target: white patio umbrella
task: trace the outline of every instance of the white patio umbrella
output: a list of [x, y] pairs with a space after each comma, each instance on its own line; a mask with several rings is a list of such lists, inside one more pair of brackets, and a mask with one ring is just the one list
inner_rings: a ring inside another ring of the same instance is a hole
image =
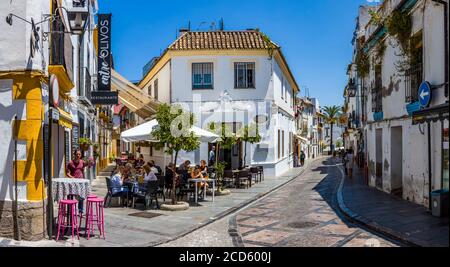
[[[121, 139], [126, 142], [135, 142], [144, 141], [155, 142], [159, 141], [152, 136], [152, 132], [159, 127], [158, 123], [156, 119], [150, 121], [128, 130], [123, 132], [121, 135]], [[215, 143], [219, 137], [218, 135], [195, 126], [190, 129], [195, 135], [199, 137], [201, 142]]]

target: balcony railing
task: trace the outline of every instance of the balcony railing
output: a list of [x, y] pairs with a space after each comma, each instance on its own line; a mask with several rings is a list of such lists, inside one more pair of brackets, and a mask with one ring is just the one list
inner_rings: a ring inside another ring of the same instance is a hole
[[405, 93], [406, 99], [404, 100], [408, 103], [413, 103], [418, 101], [419, 100], [418, 91], [423, 78], [422, 64], [417, 64], [406, 70], [405, 75]]
[[85, 72], [84, 73], [84, 91], [85, 95], [89, 100], [91, 99], [92, 85], [92, 79], [90, 74], [88, 68], [84, 68]]
[[71, 81], [73, 81], [73, 48], [70, 36], [69, 34], [65, 34], [64, 26], [59, 20], [55, 20], [52, 26], [54, 31], [51, 35], [51, 44], [50, 65], [60, 65], [64, 67]]
[[372, 95], [372, 112], [376, 113], [381, 112], [383, 111], [382, 100], [382, 89], [380, 88], [374, 88], [371, 93]]

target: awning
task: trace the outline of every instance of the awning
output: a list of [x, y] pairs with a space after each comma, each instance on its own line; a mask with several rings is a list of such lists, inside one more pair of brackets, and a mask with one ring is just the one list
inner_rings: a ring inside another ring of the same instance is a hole
[[158, 108], [161, 103], [145, 93], [139, 88], [135, 85], [119, 74], [114, 70], [112, 70], [112, 91], [117, 91], [119, 94], [119, 99], [120, 103], [124, 105], [139, 116], [144, 119], [150, 118], [151, 116], [155, 115]]
[[[152, 135], [152, 132], [159, 127], [158, 123], [156, 119], [150, 121], [128, 130], [123, 132], [121, 135], [121, 139], [126, 142], [137, 142], [141, 141], [158, 142]], [[200, 138], [201, 142], [205, 142], [212, 143], [216, 142], [219, 136], [215, 134], [195, 126], [190, 129], [194, 134]]]
[[440, 105], [429, 108], [414, 112], [413, 115], [413, 125], [421, 124], [431, 122], [436, 122], [445, 120], [449, 120], [449, 103], [445, 103], [445, 104]]
[[57, 108], [59, 112], [59, 119], [58, 124], [63, 127], [70, 129], [72, 129], [72, 125], [73, 119], [71, 115], [67, 112], [60, 108]]
[[296, 135], [296, 137], [305, 143], [308, 143], [310, 141], [308, 139], [303, 137], [299, 135]]

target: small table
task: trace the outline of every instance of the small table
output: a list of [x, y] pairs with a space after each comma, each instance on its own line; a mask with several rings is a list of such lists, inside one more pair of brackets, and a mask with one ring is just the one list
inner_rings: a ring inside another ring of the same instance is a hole
[[52, 196], [55, 201], [63, 200], [69, 195], [77, 195], [83, 199], [87, 199], [91, 191], [91, 187], [90, 180], [86, 179], [66, 178], [52, 178]]
[[197, 179], [189, 179], [188, 182], [192, 182], [195, 183], [195, 203], [198, 203], [198, 188], [197, 184], [203, 182], [204, 184], [204, 198], [206, 198], [206, 185], [208, 182], [212, 182], [213, 186], [212, 193], [212, 199], [214, 203], [215, 191], [215, 179], [211, 179], [199, 178]]

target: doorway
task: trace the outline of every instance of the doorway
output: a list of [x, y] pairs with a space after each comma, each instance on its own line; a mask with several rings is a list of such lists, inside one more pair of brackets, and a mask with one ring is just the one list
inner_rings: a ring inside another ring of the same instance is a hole
[[382, 150], [383, 142], [382, 133], [382, 129], [377, 129], [376, 132], [376, 174], [375, 172], [376, 180], [376, 186], [377, 188], [382, 190], [383, 188], [383, 179], [382, 175], [383, 157]]
[[391, 165], [390, 163], [391, 169], [391, 194], [401, 197], [403, 196], [403, 184], [402, 180], [403, 174], [403, 165], [402, 167], [403, 159], [403, 150], [402, 126], [398, 127], [392, 127], [391, 130]]

